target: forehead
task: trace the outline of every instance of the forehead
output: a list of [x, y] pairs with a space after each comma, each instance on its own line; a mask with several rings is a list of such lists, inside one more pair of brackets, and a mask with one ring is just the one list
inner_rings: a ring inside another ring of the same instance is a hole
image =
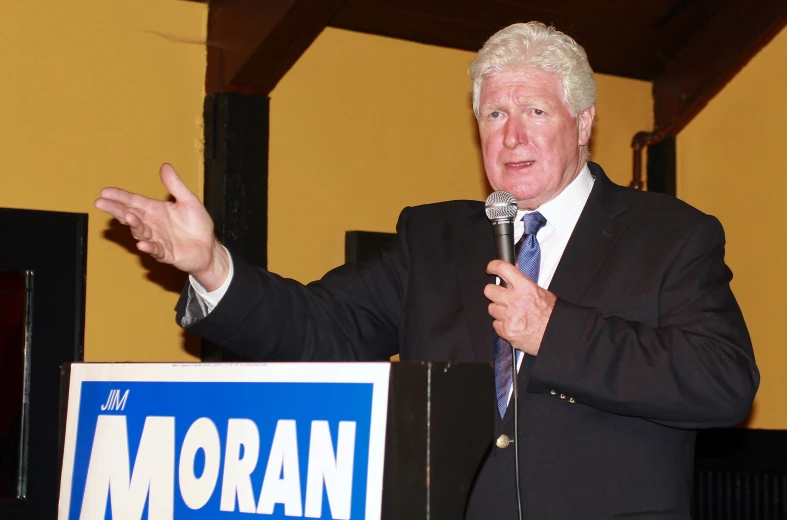
[[536, 68], [518, 68], [520, 69], [507, 70], [485, 77], [481, 85], [480, 94], [480, 100], [482, 104], [500, 102], [507, 100], [518, 101], [529, 99], [546, 101], [556, 105], [564, 104], [565, 98], [562, 82], [556, 75]]

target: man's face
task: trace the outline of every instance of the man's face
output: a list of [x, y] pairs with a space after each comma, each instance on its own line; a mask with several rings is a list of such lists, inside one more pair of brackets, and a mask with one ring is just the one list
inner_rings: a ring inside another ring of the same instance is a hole
[[595, 110], [593, 106], [573, 118], [565, 101], [562, 83], [555, 75], [533, 68], [501, 72], [485, 79], [480, 90], [478, 123], [485, 170], [490, 184], [496, 190], [507, 190], [518, 200], [520, 209], [534, 209], [552, 199], [575, 179], [583, 164], [582, 146], [588, 143]]

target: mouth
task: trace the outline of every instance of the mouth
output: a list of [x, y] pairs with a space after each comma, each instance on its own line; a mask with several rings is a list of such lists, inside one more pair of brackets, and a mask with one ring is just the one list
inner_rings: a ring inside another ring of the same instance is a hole
[[504, 163], [505, 168], [520, 169], [525, 169], [530, 167], [536, 162], [533, 160], [529, 160], [527, 161], [508, 162]]

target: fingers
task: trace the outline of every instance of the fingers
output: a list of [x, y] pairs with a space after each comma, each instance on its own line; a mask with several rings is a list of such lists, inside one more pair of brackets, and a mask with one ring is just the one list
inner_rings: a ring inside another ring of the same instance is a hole
[[490, 274], [495, 275], [506, 281], [512, 288], [522, 283], [522, 280], [529, 280], [517, 267], [507, 262], [500, 260], [492, 260], [487, 267], [487, 272]]
[[505, 339], [508, 343], [516, 348], [521, 351], [526, 352], [526, 350], [513, 342], [509, 339], [507, 335], [507, 331], [502, 321], [494, 321], [492, 325], [494, 330], [498, 337]]
[[124, 205], [124, 206], [142, 209], [153, 199], [121, 189], [112, 187], [101, 189], [99, 200], [106, 200]]
[[150, 240], [153, 235], [152, 231], [138, 215], [132, 212], [127, 212], [125, 215], [125, 222], [130, 228], [132, 236], [137, 240]]
[[142, 252], [147, 254], [156, 260], [161, 260], [165, 257], [163, 247], [158, 243], [151, 241], [141, 240], [137, 242], [137, 249]]
[[168, 164], [163, 164], [160, 170], [160, 177], [163, 184], [168, 191], [176, 200], [180, 202], [197, 200], [197, 198], [184, 184], [172, 166]]
[[123, 224], [126, 224], [125, 217], [128, 208], [125, 205], [108, 198], [104, 198], [102, 194], [102, 198], [97, 199], [94, 204], [96, 208], [108, 214]]
[[[94, 204], [96, 208], [109, 214], [122, 223], [125, 223], [124, 214], [132, 210], [145, 211], [162, 202], [145, 196], [114, 187], [108, 187], [101, 190], [100, 197]], [[160, 178], [168, 192], [179, 201], [194, 201], [198, 199], [183, 183], [171, 165], [165, 163], [160, 170]]]
[[499, 304], [492, 302], [488, 307], [488, 313], [493, 319], [492, 325], [494, 330], [497, 335], [512, 344], [516, 343], [516, 338], [520, 336], [526, 326], [520, 317], [511, 315], [511, 309], [504, 305]]
[[[135, 230], [135, 228], [139, 228], [144, 225], [140, 217], [133, 212], [127, 211], [124, 215], [125, 223], [132, 228], [132, 234]], [[142, 233], [139, 233], [141, 237], [134, 237], [138, 239], [142, 237]]]
[[503, 287], [493, 284], [487, 284], [484, 289], [484, 296], [491, 301], [499, 303], [503, 301], [505, 297], [507, 289]]
[[131, 226], [132, 228], [141, 224], [141, 216], [151, 208], [151, 202], [159, 202], [140, 195], [135, 194], [116, 188], [104, 188], [100, 194], [101, 197], [94, 202], [94, 206], [98, 209], [110, 215], [122, 224]]
[[505, 319], [506, 315], [506, 307], [502, 305], [493, 302], [488, 305], [488, 313], [493, 319], [501, 322]]
[[96, 200], [94, 204], [96, 208], [107, 213], [123, 225], [129, 226], [135, 239], [146, 238], [146, 233], [143, 229], [144, 225], [139, 215], [135, 214], [137, 210], [132, 210], [128, 207], [120, 203], [105, 198], [101, 198]]

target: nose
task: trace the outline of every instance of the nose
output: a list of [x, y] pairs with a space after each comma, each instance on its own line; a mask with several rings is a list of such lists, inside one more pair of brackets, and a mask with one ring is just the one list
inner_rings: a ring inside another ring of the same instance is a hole
[[511, 117], [506, 121], [504, 131], [504, 146], [509, 149], [513, 149], [522, 144], [527, 144], [527, 135], [524, 122], [520, 119], [515, 117]]

